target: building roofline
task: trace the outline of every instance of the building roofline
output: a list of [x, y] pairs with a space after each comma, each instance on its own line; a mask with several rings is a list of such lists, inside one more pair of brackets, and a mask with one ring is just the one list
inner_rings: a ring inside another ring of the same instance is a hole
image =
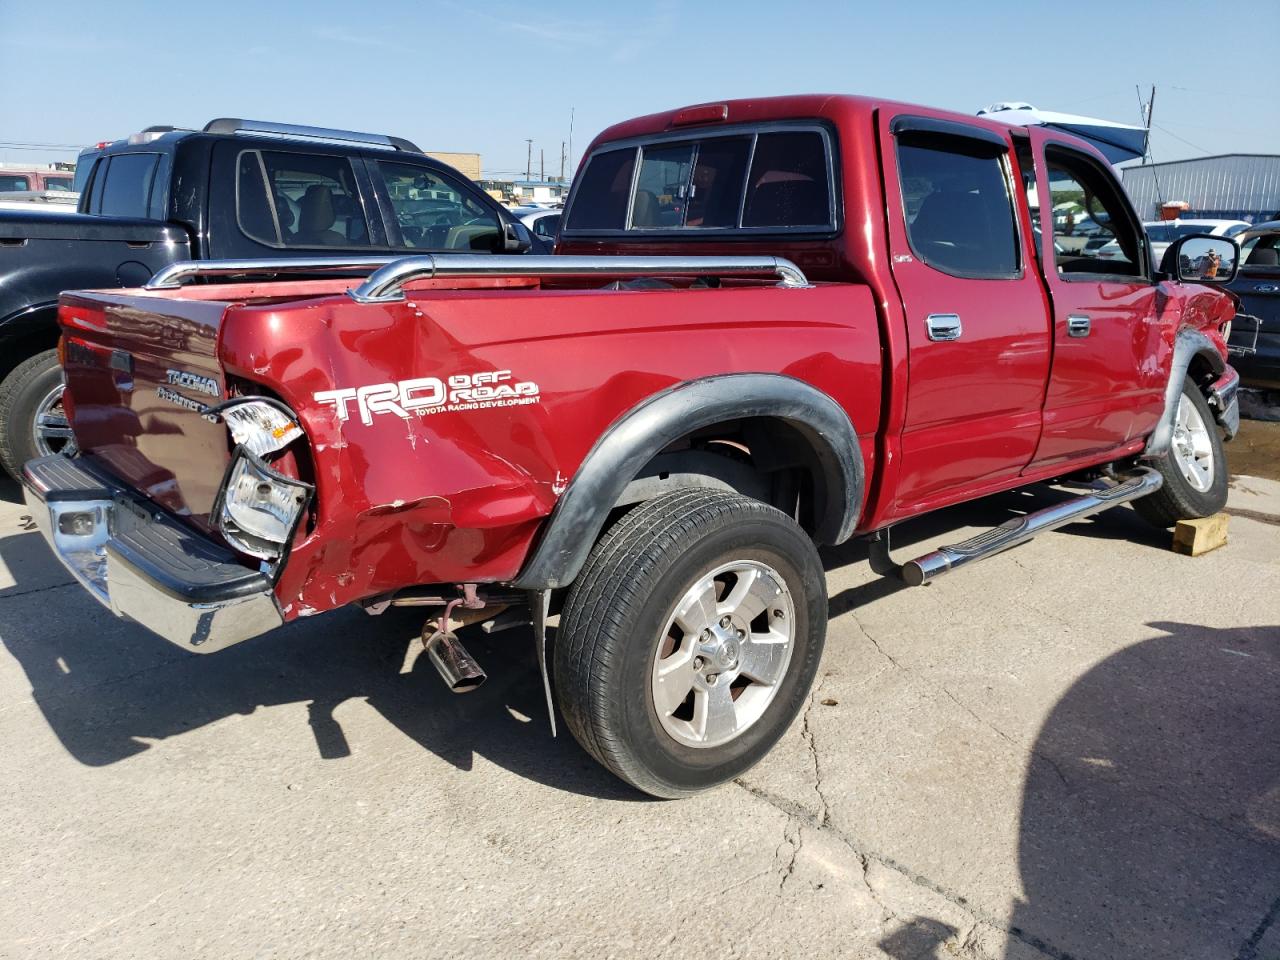
[[1145, 169], [1149, 168], [1232, 158], [1260, 158], [1280, 161], [1280, 154], [1250, 153], [1228, 153], [1183, 159], [1143, 164], [1135, 164], [1121, 168], [1122, 172]]

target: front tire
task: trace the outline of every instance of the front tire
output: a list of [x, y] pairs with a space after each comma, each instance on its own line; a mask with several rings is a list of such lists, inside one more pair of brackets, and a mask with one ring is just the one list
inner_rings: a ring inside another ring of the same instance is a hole
[[1160, 490], [1134, 502], [1134, 508], [1142, 517], [1158, 527], [1167, 528], [1182, 520], [1208, 517], [1220, 512], [1226, 504], [1229, 475], [1223, 440], [1206, 399], [1193, 381], [1189, 379], [1184, 383], [1175, 416], [1173, 437], [1165, 456], [1151, 462], [1151, 466], [1161, 474], [1164, 482]]
[[827, 612], [825, 576], [814, 543], [792, 519], [767, 504], [734, 494], [699, 489], [674, 492], [636, 507], [608, 531], [594, 549], [566, 599], [555, 649], [556, 694], [568, 726], [587, 752], [622, 779], [649, 795], [666, 798], [688, 796], [738, 776], [759, 761], [789, 727], [809, 694], [824, 646]]

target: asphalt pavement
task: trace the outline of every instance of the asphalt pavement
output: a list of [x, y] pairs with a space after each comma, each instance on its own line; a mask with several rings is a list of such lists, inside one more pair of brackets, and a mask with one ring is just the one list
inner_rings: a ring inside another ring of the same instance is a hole
[[[491, 681], [472, 696], [451, 696], [412, 644], [421, 621], [399, 610], [374, 619], [354, 610], [309, 619], [210, 657], [193, 656], [103, 612], [57, 565], [14, 501], [0, 506], [0, 957], [188, 958], [349, 957], [825, 957], [1277, 960], [1280, 944], [1280, 482], [1242, 477], [1233, 481], [1229, 545], [1197, 559], [1177, 555], [1127, 507], [1069, 527], [918, 589], [872, 575], [861, 544], [827, 552], [831, 620], [824, 662], [809, 706], [769, 758], [739, 781], [690, 800], [660, 803], [637, 795], [597, 767], [568, 736], [550, 739], [528, 631], [471, 636]], [[915, 521], [895, 531], [898, 554], [957, 538], [1064, 494], [1013, 493]]]

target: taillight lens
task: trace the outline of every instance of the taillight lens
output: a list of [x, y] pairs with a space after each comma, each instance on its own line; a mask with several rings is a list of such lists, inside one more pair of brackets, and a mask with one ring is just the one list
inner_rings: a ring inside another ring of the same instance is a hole
[[218, 499], [215, 524], [229, 543], [245, 553], [269, 561], [277, 560], [284, 554], [313, 491], [310, 485], [278, 473], [242, 445], [237, 449]]

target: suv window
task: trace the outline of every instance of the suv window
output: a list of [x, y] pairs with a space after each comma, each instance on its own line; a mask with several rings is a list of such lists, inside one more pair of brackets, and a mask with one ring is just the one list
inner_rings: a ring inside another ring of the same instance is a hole
[[[1064, 148], [1049, 146], [1045, 154], [1054, 214], [1055, 264], [1060, 276], [1081, 273], [1129, 276], [1145, 276], [1143, 245], [1137, 229], [1131, 221], [1117, 184], [1084, 155]], [[1090, 237], [1109, 239], [1105, 245], [1086, 244]]]
[[0, 191], [25, 191], [30, 189], [30, 181], [26, 176], [11, 175], [0, 175]]
[[290, 247], [355, 247], [369, 245], [368, 227], [361, 205], [351, 163], [346, 157], [251, 150], [239, 154], [237, 180], [237, 217], [242, 231], [251, 238], [270, 245]]
[[[699, 229], [824, 230], [834, 229], [828, 150], [825, 136], [816, 130], [769, 130], [643, 144], [638, 147], [605, 150], [592, 156], [580, 180], [566, 227], [570, 230], [678, 231]], [[640, 169], [633, 178], [638, 155]]]
[[125, 153], [110, 157], [105, 170], [101, 174], [103, 181], [100, 189], [95, 188], [97, 203], [91, 212], [106, 216], [130, 217], [147, 218], [157, 165], [161, 155], [154, 153]]
[[60, 176], [56, 177], [50, 176], [45, 176], [45, 189], [59, 191], [71, 191], [73, 188], [72, 178], [69, 176]]
[[1004, 149], [988, 142], [957, 137], [904, 133], [898, 136], [897, 152], [908, 238], [914, 253], [928, 265], [954, 276], [981, 278], [1011, 278], [1019, 275], [1019, 253], [1014, 208], [1008, 185]]
[[384, 183], [399, 225], [403, 246], [417, 249], [491, 251], [497, 248], [502, 231], [495, 213], [441, 173], [414, 165], [378, 160], [376, 168]]

